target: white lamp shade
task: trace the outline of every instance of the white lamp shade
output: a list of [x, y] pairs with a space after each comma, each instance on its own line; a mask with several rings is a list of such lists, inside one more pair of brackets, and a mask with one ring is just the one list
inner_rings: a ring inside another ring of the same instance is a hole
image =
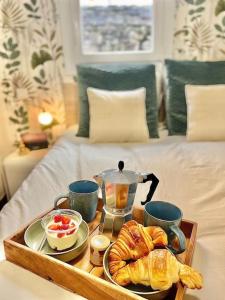
[[52, 115], [48, 112], [41, 112], [40, 114], [39, 112], [38, 119], [38, 120], [40, 124], [46, 126], [51, 124], [53, 120], [53, 119]]

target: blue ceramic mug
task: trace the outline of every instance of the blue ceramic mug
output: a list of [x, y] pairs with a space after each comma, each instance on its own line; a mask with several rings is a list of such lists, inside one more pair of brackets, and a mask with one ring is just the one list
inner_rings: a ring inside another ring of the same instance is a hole
[[82, 217], [86, 222], [90, 222], [95, 218], [98, 201], [98, 191], [99, 187], [98, 184], [92, 181], [86, 180], [79, 180], [81, 181], [77, 181], [70, 183], [68, 187], [69, 191], [67, 194], [63, 194], [58, 196], [54, 201], [54, 205], [55, 209], [57, 209], [58, 203], [59, 200], [63, 198], [68, 198], [69, 202], [70, 208], [78, 212], [82, 215]]
[[[162, 201], [152, 201], [145, 204], [144, 215], [144, 226], [159, 226], [164, 229], [168, 236], [168, 247], [174, 254], [178, 254], [184, 252], [186, 247], [186, 240], [184, 234], [179, 227], [182, 219], [182, 211], [176, 206], [170, 203]], [[179, 249], [173, 249], [172, 243], [175, 237], [179, 240]]]

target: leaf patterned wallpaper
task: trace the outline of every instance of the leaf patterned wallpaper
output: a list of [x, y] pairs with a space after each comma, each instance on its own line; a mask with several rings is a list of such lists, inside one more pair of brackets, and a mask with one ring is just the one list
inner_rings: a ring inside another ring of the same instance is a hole
[[63, 65], [63, 51], [60, 38], [60, 31], [58, 22], [58, 18], [55, 0], [0, 0], [0, 95], [0, 101], [3, 101], [6, 108], [9, 122], [11, 126], [10, 130], [14, 136], [14, 139], [18, 138], [18, 134], [28, 131], [30, 127], [29, 116], [29, 112], [31, 108], [36, 109], [37, 113], [41, 110], [49, 111], [53, 114], [55, 124], [63, 124], [65, 117], [63, 96], [62, 89]]
[[225, 58], [225, 0], [177, 0], [176, 23], [176, 29], [174, 35], [174, 57], [178, 59], [207, 60], [220, 60]]

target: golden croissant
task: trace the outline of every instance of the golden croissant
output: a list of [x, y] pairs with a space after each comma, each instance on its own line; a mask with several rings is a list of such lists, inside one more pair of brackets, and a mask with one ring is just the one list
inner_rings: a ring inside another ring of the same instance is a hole
[[145, 227], [133, 220], [124, 223], [121, 229], [117, 241], [113, 245], [109, 253], [109, 269], [111, 274], [113, 274], [121, 268], [126, 265], [126, 261], [131, 259], [135, 260], [146, 255], [153, 250], [155, 246], [166, 246], [168, 243], [167, 236], [163, 229], [157, 226], [153, 226]]
[[152, 289], [157, 290], [166, 290], [170, 288], [172, 284], [177, 282], [181, 280], [183, 284], [192, 289], [196, 288], [201, 289], [203, 281], [201, 274], [192, 268], [177, 261], [176, 257], [169, 251], [165, 249], [157, 249], [152, 251], [146, 256], [141, 258], [134, 262], [128, 264], [124, 267], [118, 270], [112, 277], [114, 281], [118, 284], [122, 286], [126, 286], [130, 283], [138, 284], [142, 284], [146, 286], [151, 286]]

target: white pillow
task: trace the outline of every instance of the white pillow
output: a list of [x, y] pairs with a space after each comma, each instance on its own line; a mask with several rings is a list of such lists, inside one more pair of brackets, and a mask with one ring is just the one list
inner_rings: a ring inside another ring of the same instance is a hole
[[90, 125], [90, 142], [147, 142], [149, 135], [146, 119], [146, 110], [145, 105], [146, 91], [145, 87], [130, 91], [114, 91], [102, 90], [89, 87], [87, 91], [89, 103]]
[[185, 85], [185, 91], [187, 107], [187, 139], [190, 141], [225, 141], [225, 85]]

